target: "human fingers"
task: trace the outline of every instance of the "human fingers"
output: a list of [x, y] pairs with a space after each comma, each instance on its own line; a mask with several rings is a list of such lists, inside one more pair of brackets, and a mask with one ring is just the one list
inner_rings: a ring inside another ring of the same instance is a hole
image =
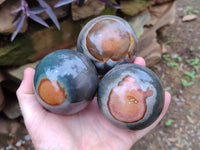
[[33, 78], [35, 71], [33, 68], [26, 68], [24, 71], [24, 77], [22, 81], [20, 86], [17, 91], [18, 94], [34, 94], [33, 79]]
[[134, 64], [143, 65], [141, 66], [146, 66], [145, 60], [141, 57], [136, 57], [133, 62]]
[[159, 123], [166, 113], [168, 109], [171, 99], [171, 97], [170, 93], [166, 92], [165, 93], [165, 102], [164, 107], [159, 117], [158, 118], [153, 124], [146, 128], [135, 132], [136, 136], [136, 141], [143, 137], [145, 135], [151, 130]]
[[35, 115], [39, 116], [45, 111], [38, 102], [34, 93], [33, 81], [35, 70], [31, 68], [28, 68], [24, 70], [24, 78], [20, 86], [17, 91], [17, 95], [19, 103], [22, 113], [23, 116], [25, 120], [25, 122], [30, 122], [30, 121], [33, 117], [33, 115]]

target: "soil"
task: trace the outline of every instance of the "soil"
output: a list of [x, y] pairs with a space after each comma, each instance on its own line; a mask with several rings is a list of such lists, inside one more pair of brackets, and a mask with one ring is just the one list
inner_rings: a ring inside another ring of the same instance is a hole
[[[133, 146], [133, 150], [196, 150], [200, 149], [200, 115], [199, 117], [200, 111], [199, 107], [200, 105], [200, 37], [200, 0], [177, 0], [177, 11], [175, 23], [165, 28], [164, 32], [166, 33], [164, 37], [159, 37], [157, 41], [164, 43], [167, 48], [167, 53], [163, 54], [162, 60], [158, 64], [151, 68], [160, 78], [165, 89], [171, 93], [172, 99], [169, 109], [165, 116], [156, 128], [155, 128], [148, 134]], [[21, 124], [16, 131], [12, 133], [12, 127], [5, 133], [0, 134], [0, 146], [1, 150], [18, 149], [22, 150], [27, 149], [34, 149], [23, 122], [22, 117], [12, 121]], [[183, 15], [196, 14], [198, 19], [186, 22], [182, 22]], [[6, 119], [6, 117], [0, 114], [1, 118]]]
[[[163, 38], [159, 39], [160, 42], [164, 42], [168, 49], [167, 53], [163, 55], [162, 60], [155, 66], [151, 68], [160, 78], [166, 90], [170, 92], [172, 96], [172, 100], [168, 111], [166, 115], [162, 120], [158, 126], [146, 136], [135, 144], [133, 148], [135, 150], [199, 150], [200, 148], [200, 115], [199, 117], [200, 111], [199, 107], [200, 105], [200, 0], [177, 0], [177, 9], [176, 20], [174, 24], [169, 26], [165, 29], [166, 34]], [[186, 22], [182, 22], [183, 15], [193, 14], [197, 15], [197, 19], [192, 21]]]

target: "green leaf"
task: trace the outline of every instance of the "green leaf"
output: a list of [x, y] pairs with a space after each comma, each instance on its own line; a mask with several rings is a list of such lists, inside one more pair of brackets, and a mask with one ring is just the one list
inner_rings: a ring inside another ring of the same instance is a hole
[[193, 13], [198, 14], [199, 12], [199, 10], [193, 10]]
[[179, 64], [177, 62], [173, 61], [172, 60], [169, 64], [170, 67], [178, 66]]
[[168, 126], [172, 125], [173, 120], [172, 119], [168, 119], [165, 123], [166, 126]]
[[184, 15], [187, 15], [192, 14], [193, 7], [191, 6], [187, 6], [184, 11]]
[[189, 82], [187, 80], [183, 79], [181, 79], [182, 84], [184, 87], [188, 87], [194, 84], [194, 82], [193, 81]]
[[194, 66], [194, 68], [198, 73], [200, 66]]
[[182, 57], [178, 56], [177, 58], [180, 63], [182, 61]]
[[191, 63], [192, 66], [197, 65], [200, 61], [200, 59], [197, 57], [195, 57], [195, 58]]
[[183, 73], [193, 79], [195, 78], [195, 71], [189, 72], [185, 71], [187, 72]]
[[189, 32], [193, 32], [193, 29], [191, 28], [190, 27]]
[[190, 46], [190, 50], [193, 51], [194, 51], [195, 47], [194, 49], [194, 46]]
[[8, 136], [11, 137], [14, 135], [11, 133], [10, 132]]
[[192, 10], [194, 8], [192, 6], [188, 6], [187, 5], [186, 10]]
[[162, 56], [164, 60], [169, 60], [170, 59], [170, 55], [168, 54], [163, 54]]
[[190, 64], [192, 60], [190, 59], [186, 59], [186, 61], [189, 65]]
[[175, 101], [176, 99], [176, 98], [172, 96], [171, 99]]

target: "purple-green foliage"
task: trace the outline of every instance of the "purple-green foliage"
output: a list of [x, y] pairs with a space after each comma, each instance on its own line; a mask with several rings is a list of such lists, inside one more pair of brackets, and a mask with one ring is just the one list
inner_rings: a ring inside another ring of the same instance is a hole
[[60, 30], [60, 26], [56, 16], [50, 6], [43, 0], [37, 0], [42, 7], [46, 9], [45, 10], [48, 15], [54, 23], [59, 30]]
[[[37, 15], [43, 12], [46, 12], [50, 18], [54, 23], [59, 30], [60, 30], [60, 26], [57, 18], [51, 7], [43, 0], [37, 0], [37, 1], [40, 6], [38, 7], [32, 8], [31, 9], [26, 1], [27, 0], [21, 0], [21, 6], [15, 10], [14, 10], [10, 13], [17, 13], [13, 21], [11, 22], [13, 23], [17, 21], [15, 29], [11, 37], [11, 41], [13, 41], [17, 35], [24, 24], [25, 18], [29, 18], [42, 25], [46, 27], [50, 27], [49, 26], [43, 19], [38, 16]], [[76, 0], [61, 0], [57, 3], [56, 3], [54, 7], [57, 8], [71, 3], [75, 1]], [[121, 5], [115, 4], [107, 0], [98, 0], [105, 3], [117, 9], [118, 9], [122, 8], [119, 6]], [[87, 0], [77, 0], [77, 4], [80, 8]]]
[[[75, 1], [76, 0], [61, 0], [53, 7], [57, 7], [56, 8], [61, 6], [66, 5]], [[119, 4], [115, 4], [111, 2], [108, 0], [98, 0], [105, 3], [117, 9], [120, 9], [121, 8]], [[84, 3], [85, 2], [87, 2], [87, 0], [77, 0], [77, 5], [81, 7]]]
[[17, 21], [17, 23], [14, 31], [11, 37], [11, 41], [13, 41], [22, 27], [24, 23], [26, 17], [27, 17], [45, 26], [45, 27], [49, 27], [47, 23], [39, 17], [36, 15], [38, 14], [44, 11], [45, 11], [45, 9], [41, 7], [38, 7], [33, 9], [29, 8], [28, 4], [25, 0], [21, 0], [21, 6], [17, 9], [11, 12], [12, 13], [17, 13], [16, 17], [14, 18], [13, 23], [16, 21]]

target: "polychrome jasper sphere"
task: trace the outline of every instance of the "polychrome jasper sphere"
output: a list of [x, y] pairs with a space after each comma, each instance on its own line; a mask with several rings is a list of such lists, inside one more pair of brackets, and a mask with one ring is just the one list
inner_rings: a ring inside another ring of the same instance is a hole
[[112, 123], [122, 128], [127, 128], [133, 130], [137, 130], [142, 129], [152, 124], [159, 116], [164, 106], [164, 91], [161, 83], [158, 77], [149, 69], [140, 65], [132, 64], [123, 64], [115, 67], [108, 72], [106, 74], [101, 81], [98, 91], [98, 97], [97, 95], [98, 104], [104, 116]]
[[93, 98], [96, 93], [97, 88], [98, 84], [98, 79], [96, 70], [94, 66], [90, 60], [81, 53], [79, 52], [67, 49], [58, 50], [51, 53], [44, 57], [39, 63], [36, 68], [34, 79], [34, 86], [36, 95], [38, 100], [43, 107], [50, 111], [55, 113], [68, 115], [76, 113], [80, 111], [86, 107]]
[[77, 43], [77, 49], [81, 52], [88, 56], [94, 63], [97, 69], [98, 73], [103, 74], [104, 74], [113, 67], [117, 64], [119, 64], [126, 63], [132, 61], [134, 55], [136, 51], [137, 44], [137, 40], [136, 35], [129, 23], [123, 19], [117, 16], [107, 15], [103, 16], [101, 16], [93, 19], [86, 24], [82, 29], [79, 35]]

